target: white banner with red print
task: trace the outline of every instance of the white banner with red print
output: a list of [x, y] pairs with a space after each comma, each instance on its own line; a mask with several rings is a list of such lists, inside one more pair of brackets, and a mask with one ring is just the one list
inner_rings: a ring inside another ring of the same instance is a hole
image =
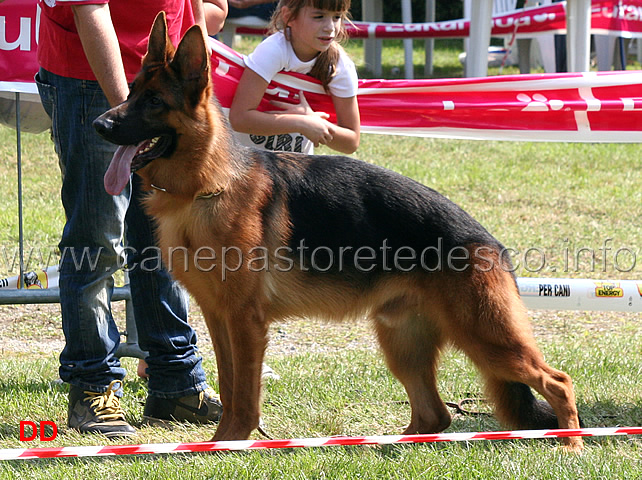
[[[642, 71], [615, 72], [515, 75], [494, 77], [421, 80], [361, 80], [358, 95], [363, 133], [371, 133], [477, 139], [593, 142], [642, 142]], [[0, 4], [0, 92], [36, 93], [33, 77], [38, 68], [35, 56], [39, 11], [35, 0], [7, 0]], [[274, 109], [268, 103], [270, 99], [297, 101], [298, 93], [303, 90], [313, 109], [333, 114], [332, 102], [317, 82], [303, 75], [281, 73], [271, 83], [262, 104], [265, 109]], [[244, 67], [241, 55], [212, 39], [212, 71], [216, 95], [224, 109], [229, 107]], [[630, 7], [616, 1], [593, 2], [594, 20], [598, 14], [610, 20], [598, 28], [620, 35], [625, 27], [631, 37], [640, 31], [642, 3], [630, 0]], [[554, 31], [561, 29], [555, 14], [565, 7], [563, 3], [553, 5], [548, 16]], [[524, 15], [525, 10], [514, 15]], [[532, 26], [534, 18], [527, 23]]]

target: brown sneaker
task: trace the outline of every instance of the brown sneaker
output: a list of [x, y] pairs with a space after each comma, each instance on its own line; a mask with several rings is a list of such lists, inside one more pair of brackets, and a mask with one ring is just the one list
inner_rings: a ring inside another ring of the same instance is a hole
[[201, 424], [218, 422], [222, 413], [222, 405], [214, 390], [209, 388], [194, 395], [178, 398], [166, 399], [148, 395], [143, 414], [143, 422], [152, 425], [165, 424], [172, 421], [184, 421]]
[[123, 387], [119, 380], [115, 380], [110, 383], [106, 392], [102, 393], [87, 391], [72, 385], [69, 393], [68, 426], [82, 433], [100, 433], [110, 438], [129, 437], [136, 435], [136, 431], [125, 419], [124, 411], [120, 405], [120, 400], [115, 393]]

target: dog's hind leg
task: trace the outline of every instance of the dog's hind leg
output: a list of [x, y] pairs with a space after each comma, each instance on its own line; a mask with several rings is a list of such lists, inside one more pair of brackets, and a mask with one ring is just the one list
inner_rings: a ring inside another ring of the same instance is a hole
[[[471, 358], [486, 379], [488, 393], [494, 403], [498, 419], [512, 427], [532, 429], [542, 429], [555, 428], [574, 429], [580, 428], [579, 420], [571, 378], [565, 373], [554, 369], [547, 365], [534, 340], [524, 307], [512, 276], [500, 269], [488, 272], [474, 272], [472, 276], [473, 282], [464, 286], [466, 293], [462, 292], [456, 299], [452, 299], [453, 319], [448, 334], [451, 341]], [[578, 437], [570, 437], [562, 440], [569, 450], [581, 450], [583, 441]], [[529, 387], [540, 393], [548, 403], [536, 400]]]
[[403, 385], [408, 395], [411, 407], [411, 422], [403, 433], [407, 434], [424, 433], [437, 433], [447, 428], [451, 422], [451, 415], [439, 395], [436, 383], [436, 372], [442, 341], [440, 333], [430, 321], [414, 312], [405, 311], [393, 312], [388, 308], [378, 312], [374, 316], [376, 334], [390, 370]]
[[[538, 350], [527, 350], [504, 350], [505, 357], [501, 366], [497, 363], [494, 367], [481, 369], [486, 379], [487, 393], [495, 405], [496, 414], [499, 420], [514, 427], [524, 429], [577, 429], [581, 427], [572, 384], [570, 376], [547, 365]], [[569, 450], [578, 451], [582, 449], [582, 440], [578, 437], [571, 437], [561, 440]], [[531, 388], [540, 393], [547, 401], [537, 400], [533, 394]]]
[[[483, 368], [482, 372], [486, 378], [487, 392], [494, 404], [497, 418], [504, 423], [517, 428], [526, 429], [552, 429], [556, 428], [573, 429], [581, 428], [571, 379], [566, 373], [553, 369], [544, 362], [539, 352], [521, 352], [517, 355], [514, 351], [504, 350], [505, 358], [501, 366], [495, 363], [495, 367]], [[578, 437], [571, 437], [561, 440], [569, 450], [578, 451], [582, 449], [582, 440]], [[543, 396], [547, 402], [536, 399], [529, 387], [533, 388]]]

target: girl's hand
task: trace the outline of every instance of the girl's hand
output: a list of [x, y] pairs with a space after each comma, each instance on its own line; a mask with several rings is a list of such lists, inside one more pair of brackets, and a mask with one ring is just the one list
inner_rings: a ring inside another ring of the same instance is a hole
[[272, 100], [270, 103], [281, 110], [275, 111], [270, 111], [265, 113], [278, 114], [293, 114], [302, 116], [299, 132], [308, 138], [317, 147], [321, 144], [328, 144], [333, 140], [336, 128], [333, 124], [328, 121], [330, 115], [325, 112], [315, 112], [310, 106], [306, 99], [303, 91], [299, 91], [299, 96], [300, 102], [297, 104]]
[[265, 112], [257, 110], [269, 83], [250, 69], [246, 69], [241, 78], [230, 109], [229, 117], [231, 125], [236, 131], [258, 135], [275, 135], [296, 132], [303, 134], [316, 146], [323, 144], [342, 153], [353, 153], [359, 145], [360, 127], [359, 114], [356, 96], [347, 98], [332, 97], [337, 119], [336, 125], [328, 121], [329, 115], [324, 112], [314, 112], [310, 107], [303, 93], [299, 93], [299, 103], [294, 105], [280, 102], [273, 102], [274, 106], [284, 110]]
[[315, 114], [302, 117], [302, 120], [300, 132], [311, 141], [312, 141], [315, 147], [329, 144], [333, 141], [336, 130], [336, 126], [320, 116]]

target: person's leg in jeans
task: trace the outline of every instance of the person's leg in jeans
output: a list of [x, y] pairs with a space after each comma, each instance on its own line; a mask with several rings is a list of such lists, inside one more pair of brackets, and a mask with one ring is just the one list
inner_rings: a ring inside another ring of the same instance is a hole
[[[60, 289], [61, 307], [66, 344], [60, 358], [60, 374], [62, 379], [72, 385], [70, 392], [70, 425], [84, 431], [99, 431], [110, 434], [130, 434], [134, 430], [124, 422], [124, 416], [109, 410], [108, 421], [101, 423], [89, 413], [73, 412], [73, 403], [80, 401], [90, 405], [94, 396], [83, 397], [83, 392], [104, 393], [114, 404], [122, 393], [120, 386], [125, 372], [115, 354], [121, 338], [111, 313], [110, 302], [113, 290], [113, 273], [123, 265], [123, 250], [121, 242], [130, 194], [129, 186], [118, 197], [107, 194], [104, 188], [103, 177], [116, 147], [101, 139], [93, 128], [92, 121], [110, 107], [97, 83], [60, 77], [42, 70], [39, 74], [41, 96], [46, 109], [52, 118], [52, 133], [63, 176], [62, 199], [67, 221], [61, 239]], [[174, 339], [162, 345], [145, 337], [144, 327], [138, 336], [143, 348], [149, 347], [159, 362], [166, 362], [176, 377], [183, 375], [185, 384], [180, 391], [196, 392], [206, 387], [200, 361], [194, 354], [196, 337], [192, 329], [186, 324], [187, 306], [183, 296], [176, 302], [159, 297], [160, 289], [151, 292], [144, 292], [144, 298], [135, 300], [135, 315], [145, 311], [141, 305], [154, 312], [169, 308], [171, 312], [158, 322], [153, 314], [151, 320], [158, 329], [166, 328]], [[134, 297], [146, 288], [135, 288], [141, 281], [137, 279], [132, 284]], [[167, 277], [165, 289], [177, 289]]]
[[[124, 436], [134, 434], [134, 429], [126, 423], [118, 399], [122, 394], [121, 382], [126, 373], [115, 354], [119, 344], [119, 331], [112, 317], [110, 304], [113, 288], [112, 274], [117, 270], [125, 212], [128, 204], [129, 188], [116, 198], [107, 194], [101, 186], [105, 169], [115, 149], [99, 139], [91, 126], [93, 119], [108, 107], [97, 83], [62, 77], [41, 70], [38, 76], [40, 93], [43, 105], [52, 119], [52, 134], [63, 178], [61, 196], [66, 218], [66, 222], [59, 245], [61, 254], [59, 278], [62, 322], [66, 343], [61, 355], [59, 372], [62, 380], [70, 384], [69, 425], [82, 431], [96, 431], [111, 436]], [[103, 393], [110, 402], [103, 401], [107, 411], [93, 409], [93, 401], [99, 398]]]

